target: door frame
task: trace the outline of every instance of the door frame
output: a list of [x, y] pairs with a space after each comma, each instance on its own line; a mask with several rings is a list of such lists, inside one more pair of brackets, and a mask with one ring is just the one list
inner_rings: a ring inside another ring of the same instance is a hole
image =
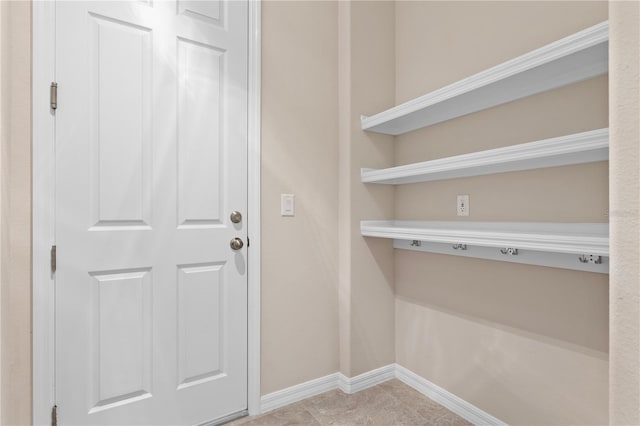
[[[50, 267], [50, 250], [55, 241], [55, 121], [49, 107], [49, 86], [55, 79], [55, 3], [51, 1], [32, 1], [32, 10], [32, 180], [32, 378], [32, 421], [34, 425], [51, 425], [51, 411], [55, 403], [55, 315], [54, 282]], [[248, 188], [247, 221], [248, 235], [252, 245], [247, 250], [248, 280], [248, 329], [247, 355], [248, 368], [247, 399], [249, 415], [260, 414], [260, 246], [260, 232], [261, 82], [261, 0], [248, 0]]]

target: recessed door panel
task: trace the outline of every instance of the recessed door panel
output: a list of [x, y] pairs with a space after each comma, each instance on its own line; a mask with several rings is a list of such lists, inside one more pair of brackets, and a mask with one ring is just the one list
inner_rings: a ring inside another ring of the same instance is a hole
[[216, 25], [223, 25], [224, 2], [218, 1], [210, 1], [204, 2], [196, 0], [178, 0], [178, 8], [179, 12], [193, 18], [200, 19]]
[[208, 380], [212, 380], [224, 373], [223, 361], [224, 347], [223, 323], [224, 317], [224, 285], [223, 272], [224, 264], [211, 263], [198, 265], [182, 266], [178, 268], [178, 333], [179, 387], [188, 386], [201, 383]]
[[94, 296], [94, 330], [93, 341], [96, 402], [93, 411], [113, 407], [151, 395], [151, 370], [152, 364], [151, 349], [151, 316], [152, 294], [151, 271], [147, 269], [125, 271], [92, 273], [91, 277]]
[[94, 226], [149, 225], [150, 209], [150, 191], [151, 107], [150, 86], [152, 82], [151, 70], [151, 30], [129, 23], [91, 14], [91, 54], [90, 89], [92, 166]]
[[220, 224], [221, 212], [224, 203], [221, 198], [222, 178], [221, 145], [223, 134], [222, 123], [222, 95], [224, 60], [224, 50], [183, 39], [178, 39], [178, 176], [179, 225], [203, 226]]

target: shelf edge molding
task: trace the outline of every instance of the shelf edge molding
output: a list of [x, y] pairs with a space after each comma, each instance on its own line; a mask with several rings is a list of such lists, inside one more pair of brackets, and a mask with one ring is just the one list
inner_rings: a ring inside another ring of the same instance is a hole
[[506, 248], [581, 255], [609, 256], [608, 223], [540, 223], [518, 222], [450, 222], [428, 221], [361, 221], [361, 232], [363, 236], [436, 243], [457, 244], [485, 247]]
[[605, 128], [570, 135], [455, 156], [383, 169], [361, 169], [361, 182], [366, 183], [389, 184], [406, 184], [483, 175], [586, 163], [609, 160], [609, 129]]
[[393, 135], [398, 135], [515, 100], [598, 76], [608, 72], [608, 51], [609, 27], [607, 21], [596, 25], [456, 82], [372, 116], [361, 116], [362, 130]]

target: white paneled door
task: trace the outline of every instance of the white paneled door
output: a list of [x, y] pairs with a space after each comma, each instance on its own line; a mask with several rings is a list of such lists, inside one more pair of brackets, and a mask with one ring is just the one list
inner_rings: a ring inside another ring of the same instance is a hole
[[[115, 424], [182, 425], [207, 423], [247, 408], [247, 261], [246, 257], [247, 161], [247, 3], [243, 1], [184, 1], [148, 0], [124, 2], [65, 1], [56, 2], [56, 80], [58, 84], [58, 106], [56, 112], [56, 243], [57, 247], [56, 296], [56, 400], [59, 424], [106, 425]], [[245, 216], [236, 224], [229, 217], [234, 210]], [[238, 237], [245, 245], [233, 250], [230, 241]]]

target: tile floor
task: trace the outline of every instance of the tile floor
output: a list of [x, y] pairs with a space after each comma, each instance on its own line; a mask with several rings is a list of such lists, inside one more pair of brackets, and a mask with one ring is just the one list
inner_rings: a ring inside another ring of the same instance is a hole
[[245, 426], [271, 425], [275, 426], [294, 425], [377, 425], [381, 426], [412, 425], [460, 426], [471, 424], [398, 380], [392, 380], [350, 395], [337, 389], [258, 416], [241, 418], [226, 425]]

